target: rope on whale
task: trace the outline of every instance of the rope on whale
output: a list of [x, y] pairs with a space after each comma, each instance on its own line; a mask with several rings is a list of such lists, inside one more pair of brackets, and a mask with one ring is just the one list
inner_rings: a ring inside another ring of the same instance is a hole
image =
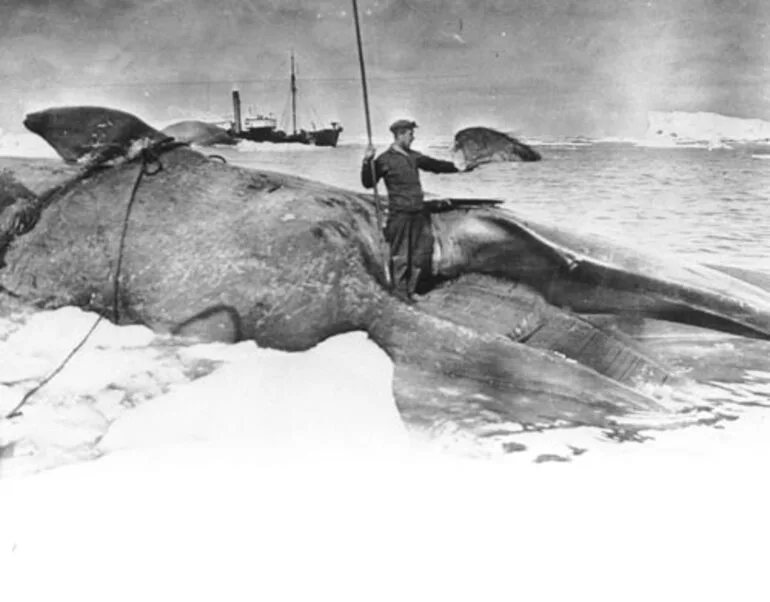
[[[163, 170], [163, 166], [160, 160], [160, 154], [182, 145], [179, 143], [163, 141], [161, 143], [142, 149], [139, 154], [140, 166], [130, 192], [123, 221], [118, 247], [116, 268], [112, 277], [113, 291], [113, 305], [112, 309], [113, 321], [117, 324], [120, 318], [119, 304], [120, 292], [120, 277], [129, 221], [138, 189], [144, 176], [154, 176]], [[99, 314], [91, 327], [81, 339], [53, 371], [44, 378], [34, 387], [25, 393], [20, 401], [10, 412], [6, 414], [5, 419], [9, 419], [21, 416], [21, 408], [40, 390], [58, 374], [59, 374], [86, 343], [98, 326], [105, 318], [104, 314]], [[99, 165], [89, 165], [77, 180], [79, 181], [92, 174]], [[32, 223], [25, 224], [25, 232], [31, 230], [38, 219], [34, 219]], [[53, 194], [46, 195], [47, 203], [52, 198]], [[62, 192], [61, 187], [52, 192]]]

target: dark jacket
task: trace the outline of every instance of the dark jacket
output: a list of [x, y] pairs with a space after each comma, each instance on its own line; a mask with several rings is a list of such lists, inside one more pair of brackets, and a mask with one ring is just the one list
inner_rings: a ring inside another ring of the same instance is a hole
[[[452, 162], [435, 159], [412, 150], [404, 151], [391, 147], [374, 160], [376, 169], [376, 181], [383, 177], [388, 192], [389, 210], [394, 211], [417, 212], [422, 210], [424, 196], [419, 175], [419, 169], [435, 173], [454, 173], [460, 171]], [[361, 174], [362, 185], [366, 188], [374, 188], [374, 182], [372, 176], [371, 160], [363, 162]]]

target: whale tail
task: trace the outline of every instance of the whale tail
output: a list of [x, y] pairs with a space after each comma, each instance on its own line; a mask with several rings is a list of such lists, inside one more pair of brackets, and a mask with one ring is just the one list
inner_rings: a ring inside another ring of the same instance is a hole
[[58, 107], [28, 114], [23, 122], [27, 129], [40, 136], [68, 163], [83, 162], [90, 166], [98, 165], [134, 158], [140, 149], [170, 140], [170, 137], [156, 130], [135, 116], [118, 110], [100, 107], [78, 106], [80, 107]]
[[466, 167], [470, 169], [485, 163], [519, 161], [530, 162], [542, 160], [540, 153], [533, 148], [506, 134], [486, 127], [474, 127], [461, 130], [455, 134], [453, 152], [462, 154]]

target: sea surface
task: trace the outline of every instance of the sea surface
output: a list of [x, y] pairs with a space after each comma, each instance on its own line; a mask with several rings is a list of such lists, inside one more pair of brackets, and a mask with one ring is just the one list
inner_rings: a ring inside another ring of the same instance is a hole
[[[762, 270], [770, 270], [770, 162], [760, 159], [764, 152], [770, 159], [770, 150], [747, 146], [733, 149], [681, 148], [652, 148], [625, 143], [565, 144], [552, 143], [538, 148], [544, 159], [537, 163], [487, 164], [470, 173], [439, 175], [422, 172], [423, 187], [428, 195], [504, 199], [509, 207], [522, 216], [650, 248], [698, 262], [736, 265]], [[216, 149], [232, 163], [296, 174], [353, 190], [363, 190], [358, 179], [364, 145], [342, 145], [335, 149], [251, 143], [237, 149]], [[417, 139], [414, 149], [438, 158], [453, 159], [447, 142], [435, 141], [422, 144]]]

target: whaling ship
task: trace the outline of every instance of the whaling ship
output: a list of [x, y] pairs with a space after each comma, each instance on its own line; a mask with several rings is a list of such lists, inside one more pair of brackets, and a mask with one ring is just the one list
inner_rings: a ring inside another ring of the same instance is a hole
[[341, 132], [343, 128], [339, 122], [331, 122], [330, 127], [321, 129], [297, 129], [296, 106], [297, 90], [293, 52], [291, 58], [291, 73], [290, 77], [292, 128], [290, 133], [277, 128], [277, 120], [272, 115], [263, 115], [249, 116], [242, 120], [240, 95], [238, 90], [233, 90], [232, 94], [233, 106], [233, 122], [230, 126], [230, 132], [236, 137], [257, 142], [290, 143], [309, 144], [319, 146], [336, 147]]

